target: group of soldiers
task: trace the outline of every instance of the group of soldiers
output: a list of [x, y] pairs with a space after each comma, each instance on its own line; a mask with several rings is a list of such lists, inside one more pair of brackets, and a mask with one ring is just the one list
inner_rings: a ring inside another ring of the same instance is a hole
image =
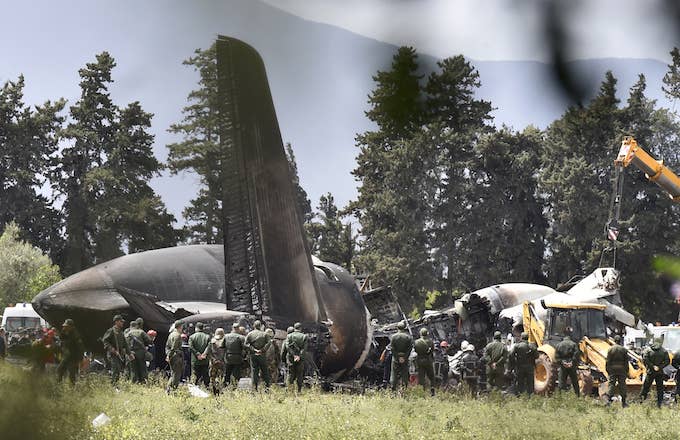
[[[191, 355], [192, 367], [195, 373], [197, 383], [201, 382], [216, 395], [228, 384], [235, 388], [242, 376], [244, 358], [248, 360], [251, 373], [252, 387], [257, 390], [262, 380], [267, 391], [278, 373], [278, 366], [282, 361], [287, 367], [289, 385], [297, 384], [298, 393], [302, 390], [307, 346], [307, 336], [302, 330], [300, 322], [287, 329], [287, 336], [280, 349], [274, 339], [274, 329], [263, 329], [263, 324], [257, 320], [253, 324], [253, 330], [243, 336], [239, 323], [233, 323], [231, 332], [226, 334], [223, 328], [217, 328], [212, 336], [204, 332], [203, 323], [196, 323], [196, 331], [188, 338]], [[165, 349], [166, 361], [170, 365], [171, 374], [166, 388], [168, 393], [179, 385], [184, 367], [182, 348], [182, 337], [184, 325], [183, 321], [176, 321], [167, 341]]]
[[[493, 340], [485, 346], [481, 359], [476, 355], [474, 346], [466, 341], [462, 342], [461, 349], [454, 357], [460, 365], [458, 373], [460, 381], [466, 384], [471, 392], [476, 393], [480, 375], [479, 369], [482, 364], [486, 364], [486, 385], [488, 391], [500, 391], [510, 388], [517, 394], [533, 394], [536, 363], [539, 353], [537, 345], [529, 341], [529, 333], [522, 333], [519, 341], [510, 348], [502, 341], [501, 333], [497, 331], [493, 336]], [[420, 330], [420, 338], [414, 341], [404, 323], [399, 323], [397, 332], [390, 339], [391, 359], [384, 359], [391, 367], [390, 382], [393, 392], [400, 384], [407, 386], [409, 378], [409, 359], [413, 350], [415, 354], [414, 362], [418, 375], [418, 382], [425, 390], [429, 384], [431, 395], [435, 393], [434, 356], [434, 341], [430, 339], [428, 330], [424, 328]], [[664, 392], [664, 368], [672, 363], [673, 367], [680, 370], [680, 351], [672, 357], [662, 346], [662, 341], [657, 339], [643, 352], [643, 361], [647, 371], [639, 400], [646, 400], [652, 383], [656, 384], [658, 408], [662, 405]], [[608, 389], [607, 400], [610, 405], [617, 393], [621, 397], [622, 407], [627, 407], [626, 381], [629, 365], [628, 352], [621, 344], [621, 336], [615, 335], [613, 344], [608, 351], [606, 362], [606, 369], [608, 377]], [[555, 347], [555, 358], [557, 366], [557, 384], [559, 390], [568, 390], [570, 381], [575, 396], [580, 396], [578, 369], [581, 356], [578, 344], [567, 335]], [[676, 400], [680, 394], [680, 381], [676, 381]], [[442, 348], [448, 344], [441, 342]]]

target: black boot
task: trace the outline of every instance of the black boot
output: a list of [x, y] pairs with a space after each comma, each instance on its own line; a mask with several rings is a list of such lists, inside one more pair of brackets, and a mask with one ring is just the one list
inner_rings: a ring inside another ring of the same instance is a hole
[[622, 407], [624, 408], [628, 407], [627, 403], [626, 402], [626, 397], [622, 397]]
[[430, 393], [433, 398], [435, 395], [435, 391], [434, 387], [430, 389]]

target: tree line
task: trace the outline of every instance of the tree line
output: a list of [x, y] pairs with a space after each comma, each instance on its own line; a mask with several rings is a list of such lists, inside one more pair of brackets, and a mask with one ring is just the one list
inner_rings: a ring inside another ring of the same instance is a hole
[[[634, 135], [641, 145], [676, 171], [680, 168], [678, 115], [645, 96], [646, 80], [642, 74], [623, 103], [617, 97], [617, 79], [608, 71], [597, 93], [588, 103], [572, 106], [544, 130], [531, 126], [518, 130], [493, 125], [493, 103], [475, 97], [481, 81], [475, 66], [460, 55], [441, 60], [435, 70], [425, 75], [414, 48], [402, 47], [395, 52], [390, 68], [376, 73], [366, 116], [377, 128], [356, 135], [357, 164], [353, 172], [359, 187], [357, 199], [340, 209], [330, 192], [321, 197], [315, 211], [299, 181], [293, 147], [285, 147], [311, 252], [323, 260], [337, 263], [356, 273], [370, 274], [375, 284], [389, 284], [408, 308], [439, 307], [464, 292], [503, 282], [533, 282], [556, 286], [577, 274], [585, 274], [601, 264], [612, 265], [604, 232], [612, 188], [614, 157], [623, 135]], [[188, 242], [221, 243], [221, 183], [219, 155], [217, 73], [214, 46], [196, 52], [183, 63], [200, 75], [196, 89], [189, 93], [182, 120], [169, 128], [180, 140], [168, 146], [168, 162], [162, 165], [152, 153], [151, 115], [137, 101], [119, 107], [108, 94], [116, 61], [105, 51], [79, 71], [81, 96], [71, 107], [62, 99], [29, 108], [23, 101], [24, 78], [6, 82], [0, 91], [0, 227], [15, 223], [8, 237], [33, 245], [51, 258], [64, 276], [123, 254]], [[622, 293], [626, 307], [648, 319], [670, 319], [673, 309], [667, 281], [654, 272], [649, 261], [657, 254], [675, 254], [680, 243], [675, 229], [680, 222], [678, 208], [637, 170], [626, 170], [617, 266], [623, 272]], [[188, 170], [198, 174], [201, 188], [182, 213], [186, 223], [181, 229], [148, 182], [166, 167], [174, 174]], [[676, 48], [662, 89], [671, 100], [680, 97], [680, 55]], [[354, 229], [348, 218], [359, 220]]]

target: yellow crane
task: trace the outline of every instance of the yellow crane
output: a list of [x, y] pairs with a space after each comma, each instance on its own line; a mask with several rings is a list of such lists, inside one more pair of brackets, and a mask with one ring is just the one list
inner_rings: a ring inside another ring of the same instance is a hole
[[680, 179], [676, 174], [663, 164], [663, 160], [656, 160], [640, 146], [632, 136], [627, 136], [623, 138], [622, 144], [615, 162], [617, 166], [627, 167], [632, 164], [645, 173], [646, 177], [651, 181], [655, 183], [667, 192], [673, 201], [680, 202]]

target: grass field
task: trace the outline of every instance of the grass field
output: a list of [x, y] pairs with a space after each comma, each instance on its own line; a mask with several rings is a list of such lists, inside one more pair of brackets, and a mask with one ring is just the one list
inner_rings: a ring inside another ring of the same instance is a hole
[[[331, 394], [306, 389], [300, 397], [289, 394], [282, 389], [274, 389], [268, 394], [254, 394], [245, 391], [227, 392], [217, 398], [198, 398], [190, 396], [185, 386], [169, 397], [159, 383], [142, 386], [121, 382], [117, 393], [103, 376], [91, 376], [82, 380], [74, 387], [67, 384], [56, 384], [52, 377], [35, 376], [12, 367], [0, 365], [0, 438], [4, 440], [23, 439], [368, 439], [406, 438], [411, 439], [621, 439], [680, 439], [679, 411], [675, 406], [657, 410], [652, 400], [623, 409], [618, 405], [607, 407], [593, 399], [578, 399], [569, 394], [546, 398], [535, 396], [529, 399], [492, 395], [477, 399], [445, 393], [431, 399], [419, 389], [408, 390], [402, 398], [381, 392], [364, 395]], [[92, 428], [91, 421], [102, 411], [112, 418], [111, 423], [97, 430]]]

